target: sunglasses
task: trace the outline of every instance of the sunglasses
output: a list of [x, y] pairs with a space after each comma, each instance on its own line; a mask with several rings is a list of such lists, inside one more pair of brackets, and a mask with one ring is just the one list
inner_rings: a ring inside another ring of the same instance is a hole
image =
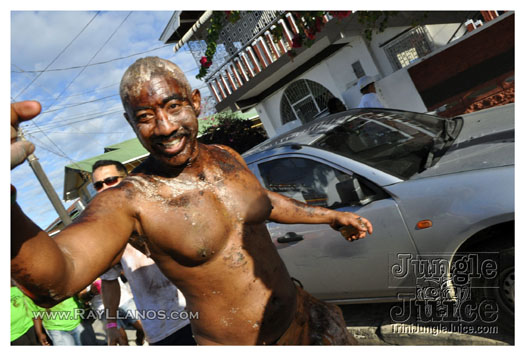
[[112, 177], [108, 177], [101, 181], [94, 182], [93, 185], [96, 191], [100, 191], [103, 187], [104, 184], [108, 186], [112, 186], [116, 184], [117, 184], [119, 178], [122, 178], [122, 176], [110, 176]]

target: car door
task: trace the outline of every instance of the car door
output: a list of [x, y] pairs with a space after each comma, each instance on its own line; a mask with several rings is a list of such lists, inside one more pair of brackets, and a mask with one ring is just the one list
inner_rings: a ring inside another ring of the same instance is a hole
[[[402, 275], [392, 273], [392, 268], [399, 268], [399, 254], [415, 254], [415, 248], [395, 201], [374, 184], [318, 157], [296, 154], [287, 156], [282, 155], [258, 161], [250, 165], [252, 169], [266, 188], [311, 205], [322, 206], [343, 211], [349, 211], [364, 216], [372, 222], [374, 230], [373, 235], [354, 242], [348, 242], [338, 232], [325, 225], [316, 225], [298, 224], [288, 225], [268, 222], [267, 225], [274, 243], [286, 265], [291, 276], [299, 280], [307, 291], [324, 300], [345, 300], [357, 298], [395, 298], [397, 294], [414, 285], [413, 274]], [[360, 194], [349, 186], [361, 188]]]

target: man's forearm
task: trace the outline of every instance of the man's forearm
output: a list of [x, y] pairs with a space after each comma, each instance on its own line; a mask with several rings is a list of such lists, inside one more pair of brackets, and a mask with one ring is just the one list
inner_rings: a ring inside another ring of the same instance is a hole
[[67, 297], [65, 289], [60, 287], [71, 267], [63, 253], [52, 239], [24, 214], [15, 202], [11, 207], [11, 276], [25, 293], [29, 295], [38, 304], [42, 306], [52, 306]]
[[102, 280], [102, 284], [101, 288], [102, 292], [102, 298], [104, 306], [107, 311], [107, 319], [112, 321], [117, 319], [117, 311], [119, 306], [120, 300], [120, 286], [118, 280]]
[[308, 224], [330, 224], [334, 223], [335, 213], [333, 210], [315, 206], [310, 206], [306, 204], [271, 191], [267, 191], [267, 194], [272, 204], [273, 208], [270, 216], [270, 220], [278, 223], [291, 224], [301, 223]]

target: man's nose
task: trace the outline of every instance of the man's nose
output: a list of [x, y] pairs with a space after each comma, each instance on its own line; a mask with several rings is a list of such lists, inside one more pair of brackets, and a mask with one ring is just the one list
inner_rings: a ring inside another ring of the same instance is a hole
[[156, 135], [161, 136], [168, 136], [179, 129], [180, 125], [168, 114], [163, 110], [158, 110], [156, 114], [157, 121], [156, 126]]

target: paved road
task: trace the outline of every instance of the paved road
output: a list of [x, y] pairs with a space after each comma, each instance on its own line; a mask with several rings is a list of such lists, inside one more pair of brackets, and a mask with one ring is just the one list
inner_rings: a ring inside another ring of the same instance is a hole
[[356, 338], [361, 345], [514, 345], [514, 331], [506, 329], [503, 325], [485, 324], [472, 324], [456, 322], [451, 323], [441, 322], [417, 322], [413, 319], [403, 323], [393, 322], [390, 316], [391, 311], [395, 312], [402, 305], [397, 303], [379, 303], [375, 304], [358, 304], [341, 306], [348, 329]]

